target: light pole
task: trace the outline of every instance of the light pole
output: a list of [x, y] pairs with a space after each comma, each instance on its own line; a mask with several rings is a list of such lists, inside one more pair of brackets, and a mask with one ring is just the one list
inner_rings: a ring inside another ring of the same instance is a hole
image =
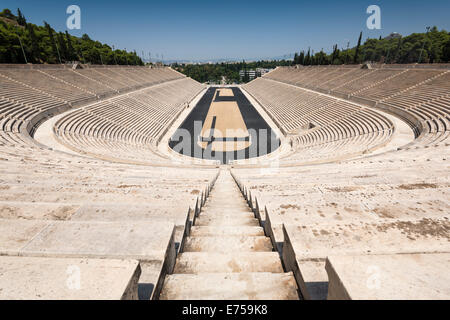
[[347, 44], [346, 57], [346, 64], [349, 64], [349, 52], [350, 42], [347, 38], [346, 40], [348, 40]]
[[388, 64], [390, 53], [391, 48], [390, 45], [389, 45], [387, 54], [385, 62], [385, 64]]
[[114, 44], [112, 48], [113, 48], [113, 55], [115, 63], [117, 66], [117, 62], [115, 54], [115, 49]]
[[60, 63], [61, 65], [62, 63], [62, 62], [58, 46], [54, 38], [53, 39], [53, 40], [55, 44], [55, 46], [57, 50], [58, 56]]
[[425, 44], [426, 42], [427, 36], [430, 29], [429, 25], [427, 28], [426, 26], [427, 31], [425, 37], [422, 48], [419, 58], [418, 63], [420, 63], [422, 58], [423, 53]]
[[86, 64], [86, 60], [83, 53], [82, 43], [80, 39], [78, 39], [78, 44], [79, 42], [81, 56], [83, 59], [83, 63]]
[[26, 56], [23, 45], [22, 44], [21, 40], [19, 35], [17, 34], [19, 41], [19, 42], [21, 46], [22, 51], [25, 61], [26, 64], [28, 64]]

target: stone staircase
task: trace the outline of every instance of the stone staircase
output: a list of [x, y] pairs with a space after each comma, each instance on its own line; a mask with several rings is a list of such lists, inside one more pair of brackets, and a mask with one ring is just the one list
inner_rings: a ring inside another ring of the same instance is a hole
[[199, 216], [195, 218], [188, 237], [183, 241], [183, 245], [177, 258], [173, 274], [167, 276], [160, 296], [160, 300], [294, 300], [299, 299], [296, 282], [292, 273], [285, 273], [278, 252], [274, 251], [270, 238], [265, 236], [264, 230], [244, 199], [229, 171], [222, 170], [208, 199]]

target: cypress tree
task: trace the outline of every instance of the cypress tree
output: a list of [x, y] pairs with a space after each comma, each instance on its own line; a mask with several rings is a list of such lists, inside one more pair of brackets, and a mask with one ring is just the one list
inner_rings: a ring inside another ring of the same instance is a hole
[[68, 55], [68, 59], [72, 60], [78, 60], [78, 58], [75, 50], [72, 44], [71, 37], [68, 32], [68, 31], [65, 32], [66, 36], [67, 44]]
[[395, 51], [394, 55], [393, 56], [394, 61], [395, 59], [395, 63], [399, 63], [400, 62], [399, 59], [401, 49], [402, 45], [402, 38], [399, 38]]
[[450, 38], [444, 45], [443, 49], [442, 58], [443, 62], [450, 62]]
[[299, 58], [298, 53], [295, 53], [293, 63], [293, 65], [295, 65], [299, 63], [298, 59], [299, 61]]
[[66, 43], [64, 38], [63, 33], [58, 33], [57, 36], [59, 46], [60, 50], [60, 52], [62, 60], [67, 61], [68, 59], [68, 52]]
[[40, 61], [40, 52], [38, 40], [35, 33], [34, 28], [32, 24], [26, 24], [26, 28], [29, 34], [31, 42], [31, 61], [35, 63]]
[[304, 65], [305, 55], [304, 51], [301, 51], [301, 52], [298, 59], [299, 64]]
[[305, 59], [304, 65], [309, 65], [311, 61], [311, 55], [310, 50], [309, 48]]
[[18, 9], [17, 12], [17, 23], [22, 26], [26, 26], [27, 22], [26, 24], [26, 19], [22, 13], [20, 9]]
[[355, 53], [354, 59], [354, 63], [357, 64], [359, 61], [359, 54], [362, 38], [362, 31], [361, 31], [358, 41]]
[[333, 46], [333, 51], [331, 59], [331, 64], [334, 64], [335, 59], [336, 60], [338, 52], [337, 53], [338, 48], [337, 50], [337, 44]]
[[45, 21], [44, 22], [45, 27], [47, 30], [48, 36], [49, 36], [53, 54], [54, 57], [54, 61], [55, 63], [60, 60], [59, 59], [58, 49], [57, 49], [55, 40], [53, 30], [49, 24]]

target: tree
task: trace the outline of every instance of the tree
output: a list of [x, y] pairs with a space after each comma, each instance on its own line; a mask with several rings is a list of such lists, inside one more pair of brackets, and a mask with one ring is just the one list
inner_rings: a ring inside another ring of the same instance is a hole
[[31, 24], [26, 24], [26, 28], [29, 34], [29, 35], [31, 42], [31, 62], [35, 63], [40, 61], [40, 53], [39, 42], [37, 38], [35, 33], [34, 26]]
[[68, 59], [72, 60], [73, 61], [78, 60], [78, 57], [74, 48], [72, 44], [71, 37], [68, 32], [68, 31], [65, 32], [66, 36], [67, 44], [68, 55]]
[[84, 41], [92, 41], [90, 37], [86, 34], [83, 34], [81, 39]]
[[442, 56], [442, 61], [445, 62], [450, 62], [450, 38], [445, 44], [443, 47]]
[[302, 51], [301, 52], [298, 59], [299, 60], [299, 64], [300, 64], [304, 65], [305, 63], [305, 53], [306, 52]]
[[317, 58], [316, 58], [318, 65], [322, 65], [327, 64], [326, 58], [326, 54], [324, 53], [323, 49], [318, 53], [316, 54]]
[[4, 9], [0, 14], [0, 16], [4, 17], [11, 20], [16, 20], [17, 22], [17, 18], [13, 15], [15, 14], [12, 14], [11, 10], [7, 9]]
[[357, 64], [359, 63], [359, 55], [361, 44], [362, 36], [362, 32], [361, 30], [359, 37], [355, 53], [354, 58], [354, 63]]
[[293, 65], [295, 65], [299, 64], [299, 57], [298, 53], [295, 53], [293, 63]]
[[311, 61], [311, 54], [310, 49], [309, 47], [307, 54], [305, 58], [304, 65], [310, 65]]
[[45, 21], [44, 20], [44, 24], [48, 35], [52, 50], [53, 56], [53, 62], [55, 63], [59, 61], [60, 63], [60, 56], [57, 48], [55, 39], [54, 35], [53, 30], [49, 24]]
[[336, 64], [335, 62], [337, 59], [339, 55], [338, 46], [336, 43], [333, 47], [333, 51], [331, 59], [331, 64]]
[[64, 37], [63, 33], [59, 32], [57, 35], [58, 45], [60, 52], [61, 58], [63, 61], [67, 61], [68, 59], [68, 51], [66, 43]]
[[399, 61], [400, 52], [402, 47], [402, 38], [399, 38], [397, 44], [396, 49], [395, 47], [395, 51], [393, 55], [393, 61], [396, 63], [400, 62]]
[[26, 26], [27, 24], [26, 19], [19, 8], [17, 10], [18, 17], [17, 15], [17, 20], [18, 24], [22, 26]]

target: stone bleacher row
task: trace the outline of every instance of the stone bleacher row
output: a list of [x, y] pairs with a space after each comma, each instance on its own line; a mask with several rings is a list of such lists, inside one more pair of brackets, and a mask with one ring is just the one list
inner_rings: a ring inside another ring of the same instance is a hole
[[118, 68], [103, 68], [71, 69], [54, 67], [50, 68], [35, 69], [5, 68], [0, 69], [0, 129], [5, 132], [24, 133], [33, 132], [33, 127], [42, 120], [63, 112], [71, 108], [81, 106], [111, 96], [179, 79], [186, 77], [168, 68], [153, 69], [132, 67]]
[[[192, 219], [192, 212], [207, 187], [216, 176], [218, 170], [185, 167], [143, 166], [117, 163], [49, 149], [37, 143], [28, 133], [39, 117], [45, 119], [72, 108], [74, 116], [87, 115], [91, 117], [89, 123], [97, 123], [96, 127], [88, 127], [81, 121], [75, 124], [83, 134], [99, 133], [98, 145], [106, 150], [106, 143], [116, 144], [111, 150], [126, 152], [128, 142], [131, 148], [144, 145], [169, 125], [168, 121], [202, 86], [169, 69], [126, 68], [91, 68], [87, 69], [45, 68], [34, 69], [6, 68], [0, 70], [0, 113], [2, 126], [0, 132], [0, 248], [0, 299], [136, 299], [139, 286], [139, 297], [149, 299], [158, 289], [159, 278], [163, 275], [166, 261], [174, 258], [175, 246], [180, 244], [187, 219]], [[123, 119], [113, 117], [121, 114], [129, 118], [138, 114], [147, 121], [148, 128], [142, 122], [112, 137], [123, 139], [116, 142], [107, 139], [106, 133], [124, 128], [128, 123]], [[81, 269], [82, 290], [72, 290], [65, 285], [70, 267]], [[84, 139], [76, 148], [87, 147]], [[181, 99], [173, 97], [176, 91]], [[102, 125], [110, 131], [102, 131]], [[107, 98], [112, 100], [95, 102]], [[93, 107], [82, 107], [90, 103]]]
[[[266, 223], [272, 226], [276, 242], [283, 242], [283, 262], [287, 269], [293, 271], [303, 297], [310, 299], [448, 299], [450, 295], [449, 277], [446, 271], [450, 266], [450, 236], [448, 159], [450, 158], [448, 117], [450, 85], [448, 67], [439, 69], [395, 67], [369, 70], [346, 66], [338, 67], [279, 68], [262, 78], [249, 83], [246, 87], [284, 130], [311, 130], [307, 119], [311, 114], [324, 112], [323, 122], [315, 122], [327, 128], [327, 114], [334, 103], [332, 96], [383, 110], [403, 119], [416, 131], [416, 140], [408, 146], [387, 152], [324, 164], [296, 166], [303, 161], [289, 161], [298, 157], [304, 161], [303, 152], [309, 155], [306, 147], [282, 160], [279, 167], [265, 168], [234, 168], [233, 173], [251, 194], [253, 202], [257, 202]], [[334, 113], [337, 118], [357, 120], [362, 126], [383, 124], [384, 119], [368, 108], [361, 107], [368, 113], [358, 112], [345, 117], [346, 109]], [[305, 142], [317, 141], [322, 142], [313, 152], [324, 157], [340, 152], [330, 142], [335, 137], [317, 134]], [[367, 144], [362, 135], [359, 142], [352, 143], [352, 148]], [[345, 130], [341, 121], [337, 120], [338, 130]], [[313, 132], [300, 135], [306, 139]]]
[[386, 118], [371, 110], [346, 101], [275, 81], [260, 78], [245, 86], [246, 90], [260, 102], [272, 116], [283, 132], [296, 136], [291, 140], [296, 152], [285, 160], [298, 163], [325, 160], [330, 160], [330, 155], [336, 159], [346, 155], [362, 153], [389, 141], [393, 132], [393, 124]]
[[[172, 168], [127, 165], [102, 161], [31, 146], [17, 144], [13, 146], [1, 146], [0, 151], [0, 170], [2, 174], [0, 181], [0, 255], [43, 258], [33, 260], [37, 269], [50, 258], [67, 259], [87, 259], [88, 264], [94, 263], [93, 259], [130, 259], [139, 261], [142, 275], [137, 277], [141, 298], [149, 298], [154, 291], [146, 289], [157, 285], [163, 263], [166, 259], [168, 245], [180, 244], [189, 209], [195, 208], [199, 198], [207, 185], [212, 181], [217, 173], [216, 169]], [[101, 292], [95, 292], [103, 281], [94, 282], [90, 290], [77, 292], [69, 291], [48, 292], [40, 298], [80, 298], [101, 299], [111, 297]], [[23, 296], [12, 294], [10, 273], [11, 267], [2, 270], [4, 260], [0, 259], [2, 298], [14, 299], [29, 298], [38, 300], [40, 296], [29, 296], [30, 292], [22, 288]], [[103, 268], [104, 277], [114, 277], [115, 264]], [[30, 288], [43, 289], [36, 281]], [[45, 237], [39, 239], [34, 236], [45, 233]], [[41, 276], [53, 280], [50, 273]], [[21, 265], [23, 261], [17, 261], [13, 268]], [[83, 269], [84, 262], [74, 264]], [[27, 278], [30, 274], [22, 273], [20, 277]], [[49, 288], [56, 283], [48, 281]], [[113, 298], [122, 297], [116, 294]]]
[[[272, 226], [276, 242], [283, 243], [283, 261], [288, 270], [293, 270], [304, 299], [405, 299], [448, 299], [450, 295], [448, 275], [444, 270], [449, 268], [450, 239], [449, 192], [448, 170], [449, 148], [413, 149], [349, 161], [310, 166], [283, 167], [266, 170], [235, 167], [233, 172], [251, 194], [253, 201], [257, 200], [263, 219]], [[376, 266], [382, 282], [378, 290], [371, 290], [366, 286], [369, 276], [367, 266]], [[346, 288], [350, 293], [335, 292], [335, 285]], [[342, 262], [347, 268], [339, 268]], [[409, 271], [401, 274], [400, 269]]]
[[395, 115], [408, 122], [415, 131], [417, 136], [422, 135], [435, 136], [432, 138], [428, 137], [424, 141], [428, 144], [438, 144], [446, 139], [450, 128], [449, 108], [450, 72], [449, 68], [433, 69], [420, 69], [397, 66], [393, 68], [362, 69], [358, 67], [331, 67], [279, 68], [264, 77], [265, 78], [325, 93], [375, 107]]
[[60, 141], [75, 150], [106, 158], [155, 163], [155, 161], [165, 162], [155, 152], [157, 139], [184, 108], [204, 87], [193, 80], [187, 78], [140, 90], [85, 107], [72, 112], [58, 121], [55, 126], [55, 132]]

